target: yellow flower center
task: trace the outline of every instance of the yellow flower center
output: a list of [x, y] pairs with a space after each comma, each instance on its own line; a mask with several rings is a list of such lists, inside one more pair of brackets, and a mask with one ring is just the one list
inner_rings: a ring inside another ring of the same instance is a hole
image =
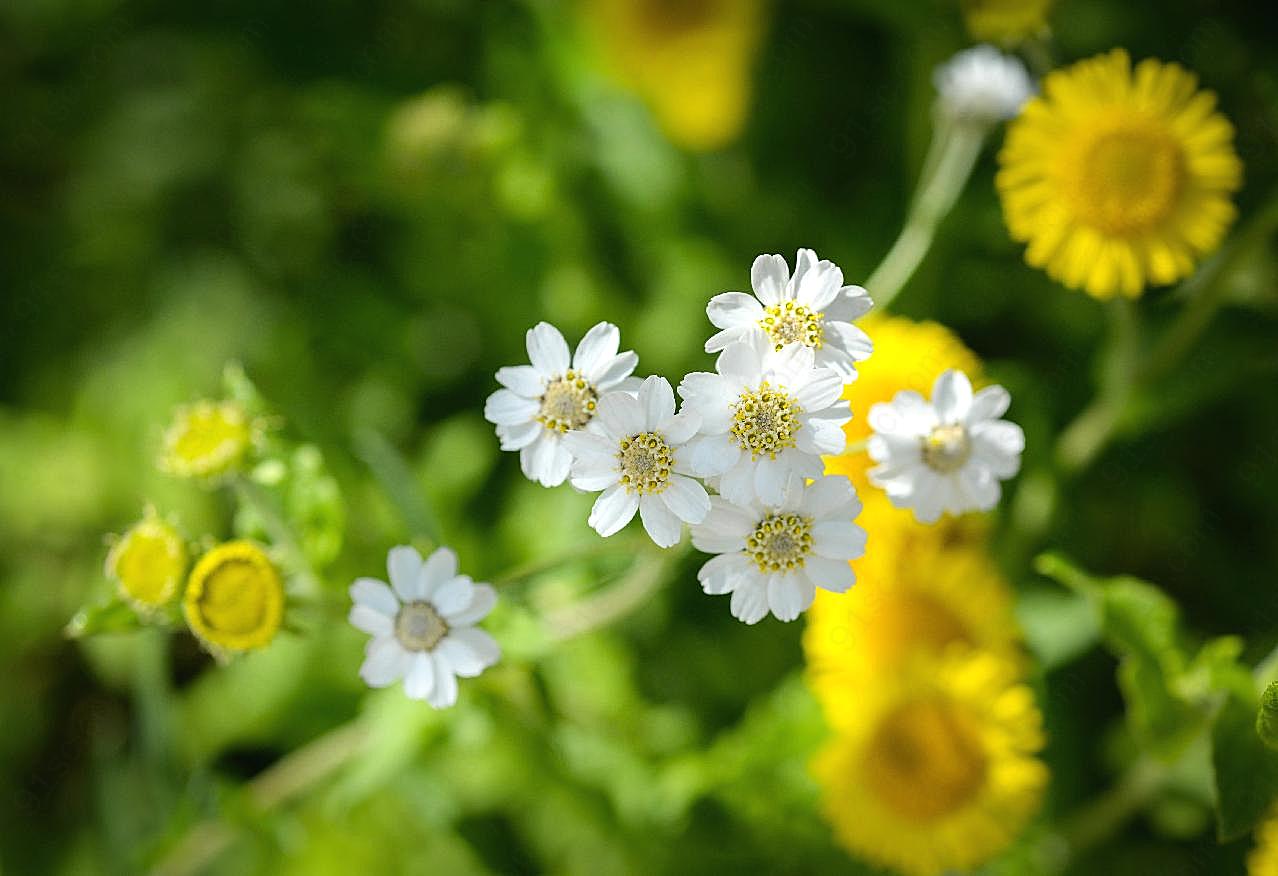
[[971, 638], [961, 620], [945, 605], [930, 595], [906, 590], [883, 594], [881, 602], [867, 606], [867, 616], [862, 627], [867, 652], [873, 656], [877, 664], [887, 666], [898, 664], [911, 653], [920, 650], [939, 654], [951, 643], [971, 643]]
[[733, 417], [729, 432], [740, 448], [750, 452], [755, 459], [765, 455], [775, 460], [777, 452], [795, 446], [795, 435], [802, 425], [799, 418], [803, 411], [795, 399], [784, 390], [774, 389], [764, 380], [758, 390], [744, 390], [732, 407]]
[[1062, 189], [1070, 199], [1078, 220], [1108, 234], [1119, 235], [1141, 232], [1157, 225], [1169, 216], [1177, 204], [1185, 176], [1185, 164], [1182, 149], [1168, 132], [1157, 123], [1129, 116], [1089, 131], [1062, 154]]
[[188, 559], [186, 547], [177, 531], [169, 524], [155, 517], [149, 516], [129, 530], [115, 545], [108, 555], [106, 566], [108, 576], [117, 580], [122, 596], [141, 608], [150, 609], [158, 608], [169, 602], [176, 594], [185, 571]]
[[173, 474], [190, 477], [210, 477], [225, 473], [237, 467], [247, 452], [252, 440], [252, 428], [249, 417], [241, 405], [230, 401], [202, 401], [179, 409], [165, 436], [165, 449], [161, 465]]
[[762, 573], [784, 572], [803, 567], [812, 547], [812, 520], [796, 514], [771, 515], [761, 521], [746, 541], [746, 552]]
[[261, 548], [248, 541], [235, 541], [218, 546], [201, 558], [190, 576], [184, 601], [184, 612], [191, 629], [208, 645], [227, 651], [239, 651], [262, 647], [269, 643], [279, 629], [282, 619], [284, 598], [283, 585], [279, 573]]
[[659, 494], [667, 488], [674, 461], [672, 451], [661, 435], [653, 432], [645, 432], [621, 441], [618, 456], [621, 473], [620, 481], [630, 493], [647, 494]]
[[395, 619], [394, 631], [397, 639], [407, 651], [432, 651], [449, 631], [448, 625], [431, 604], [426, 602], [409, 602], [402, 606]]
[[765, 316], [758, 322], [768, 333], [774, 344], [775, 350], [780, 351], [785, 345], [797, 342], [812, 348], [822, 348], [824, 341], [823, 312], [813, 311], [804, 305], [790, 300], [782, 303], [768, 306], [765, 310]]
[[939, 697], [905, 703], [886, 716], [879, 724], [866, 750], [863, 763], [864, 777], [869, 788], [888, 806], [906, 819], [927, 823], [954, 812], [972, 799], [984, 784], [987, 772], [987, 759], [976, 720], [950, 700]]
[[694, 31], [714, 22], [723, 16], [724, 0], [640, 0], [635, 6], [639, 23], [643, 31], [652, 38], [667, 38], [676, 37], [688, 31]]
[[584, 427], [593, 418], [598, 396], [593, 386], [573, 370], [568, 370], [564, 376], [550, 381], [541, 399], [541, 405], [537, 419], [545, 428], [562, 433]]
[[928, 466], [941, 474], [949, 474], [961, 469], [971, 455], [971, 443], [964, 426], [956, 424], [936, 426], [923, 440], [923, 459]]

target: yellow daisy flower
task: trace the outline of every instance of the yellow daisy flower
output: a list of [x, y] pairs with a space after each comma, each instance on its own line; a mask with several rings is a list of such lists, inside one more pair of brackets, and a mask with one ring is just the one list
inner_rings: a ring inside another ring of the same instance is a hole
[[176, 410], [173, 421], [164, 434], [164, 446], [159, 465], [162, 470], [181, 477], [215, 478], [240, 468], [255, 438], [255, 426], [244, 407], [239, 402], [202, 400], [193, 404], [181, 406]]
[[1256, 829], [1256, 845], [1247, 857], [1247, 876], [1278, 876], [1278, 810], [1274, 810]]
[[813, 771], [822, 789], [822, 806], [839, 842], [855, 854], [914, 876], [932, 876], [948, 871], [969, 871], [1004, 850], [1038, 809], [1049, 773], [1036, 754], [1044, 744], [1041, 716], [1029, 687], [1016, 681], [1013, 667], [989, 653], [953, 650], [938, 658], [921, 658], [850, 695], [835, 738], [814, 758]]
[[184, 614], [191, 631], [215, 654], [234, 653], [266, 647], [281, 627], [284, 608], [284, 588], [280, 573], [261, 547], [251, 541], [239, 540], [225, 543], [213, 548], [198, 561], [189, 578], [183, 604]]
[[582, 0], [587, 21], [597, 36], [602, 52], [619, 79], [648, 103], [662, 129], [675, 142], [690, 149], [707, 151], [722, 147], [739, 135], [745, 121], [751, 94], [751, 66], [760, 36], [764, 18], [763, 0]]
[[996, 181], [1011, 237], [1027, 244], [1026, 261], [1065, 285], [1104, 299], [1119, 294], [1137, 297], [1148, 284], [1170, 284], [1193, 273], [1196, 261], [1217, 247], [1236, 214], [1229, 197], [1241, 185], [1242, 165], [1233, 148], [1233, 127], [1215, 108], [1215, 94], [1197, 88], [1197, 77], [1177, 65], [1146, 59], [1133, 69], [1126, 51], [1117, 49], [1047, 75], [1041, 96], [1031, 100], [1009, 128]]
[[1022, 661], [1022, 642], [1013, 613], [1010, 589], [981, 544], [950, 547], [933, 538], [922, 538], [913, 530], [904, 530], [873, 546], [859, 569], [868, 580], [842, 594], [820, 592], [809, 612], [803, 642], [811, 687], [819, 700], [834, 712], [866, 680], [893, 673], [921, 653], [936, 655], [957, 644], [989, 651], [1015, 667]]
[[967, 27], [974, 40], [1008, 44], [1039, 34], [1046, 28], [1048, 15], [1055, 0], [960, 0], [960, 4]]
[[153, 508], [147, 507], [142, 519], [115, 541], [106, 557], [105, 574], [116, 582], [120, 595], [141, 611], [149, 612], [162, 608], [176, 596], [183, 579], [189, 560], [186, 544], [175, 527], [158, 516]]

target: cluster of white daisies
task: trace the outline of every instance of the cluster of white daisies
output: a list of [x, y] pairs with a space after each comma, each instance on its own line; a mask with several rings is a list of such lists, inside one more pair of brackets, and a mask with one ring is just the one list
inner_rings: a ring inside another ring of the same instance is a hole
[[[697, 573], [706, 594], [730, 594], [731, 615], [750, 625], [771, 613], [782, 621], [794, 620], [812, 604], [817, 586], [841, 594], [856, 581], [849, 561], [863, 555], [867, 534], [854, 522], [862, 506], [847, 477], [825, 475], [821, 456], [845, 453], [849, 404], [840, 397], [873, 344], [853, 323], [873, 305], [863, 287], [844, 284], [840, 267], [802, 248], [793, 273], [780, 255], [760, 255], [750, 270], [753, 293], [727, 292], [710, 299], [706, 314], [718, 330], [705, 344], [706, 353], [719, 353], [714, 372], [687, 373], [674, 391], [665, 377], [634, 378], [638, 355], [620, 351], [620, 330], [606, 321], [592, 327], [572, 352], [560, 331], [543, 321], [526, 333], [529, 364], [500, 368], [484, 411], [506, 451], [518, 451], [523, 474], [548, 488], [568, 482], [578, 490], [599, 493], [587, 521], [604, 538], [618, 533], [638, 514], [648, 535], [662, 549], [676, 545], [688, 523], [694, 547], [713, 556]], [[966, 375], [949, 370], [937, 378], [931, 400], [907, 391], [869, 411], [871, 481], [923, 522], [997, 504], [1001, 481], [1016, 474], [1024, 441], [1020, 427], [1000, 419], [1011, 399], [996, 385], [974, 393]], [[500, 658], [499, 646], [477, 626], [497, 602], [494, 588], [459, 574], [454, 552], [442, 547], [424, 559], [412, 547], [400, 546], [388, 554], [388, 583], [364, 577], [351, 585], [351, 624], [371, 636], [360, 675], [373, 688], [403, 681], [406, 694], [441, 709], [456, 702], [458, 677], [476, 676]], [[1032, 89], [1021, 65], [987, 46], [961, 54], [937, 73], [940, 110], [952, 118], [987, 123], [1014, 113]]]

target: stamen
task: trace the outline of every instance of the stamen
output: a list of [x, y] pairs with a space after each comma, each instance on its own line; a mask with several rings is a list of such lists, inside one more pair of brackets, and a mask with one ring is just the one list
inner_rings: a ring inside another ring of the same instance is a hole
[[782, 450], [795, 446], [795, 435], [801, 426], [799, 419], [803, 408], [784, 390], [774, 389], [764, 380], [758, 390], [744, 390], [733, 407], [733, 420], [729, 431], [741, 449], [749, 451], [754, 459], [765, 455], [772, 459]]
[[621, 473], [620, 481], [630, 493], [647, 494], [659, 494], [667, 488], [673, 464], [673, 453], [662, 436], [653, 432], [644, 432], [621, 441], [618, 456]]
[[590, 422], [594, 415], [598, 396], [594, 387], [573, 370], [569, 370], [563, 376], [550, 381], [541, 399], [541, 406], [537, 419], [546, 429], [562, 433], [582, 428]]
[[952, 424], [935, 427], [929, 435], [922, 439], [923, 443], [922, 454], [926, 464], [939, 473], [950, 474], [962, 468], [971, 455], [971, 443], [964, 425]]
[[770, 573], [789, 571], [803, 567], [812, 547], [812, 519], [792, 514], [772, 515], [761, 521], [746, 541], [746, 552], [754, 561], [761, 572]]
[[397, 639], [407, 651], [432, 651], [448, 632], [449, 628], [447, 624], [430, 603], [418, 601], [406, 603], [402, 606], [395, 619], [394, 632]]
[[791, 300], [781, 303], [768, 306], [765, 310], [765, 316], [758, 322], [770, 335], [776, 351], [780, 351], [786, 344], [798, 342], [808, 347], [819, 349], [824, 344], [823, 312], [814, 312], [804, 305]]

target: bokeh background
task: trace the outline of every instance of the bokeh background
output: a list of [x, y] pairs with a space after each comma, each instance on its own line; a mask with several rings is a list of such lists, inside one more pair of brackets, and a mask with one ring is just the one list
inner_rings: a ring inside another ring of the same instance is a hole
[[[290, 435], [319, 446], [343, 494], [342, 548], [323, 580], [336, 601], [354, 576], [380, 573], [386, 548], [414, 536], [414, 514], [432, 518], [477, 579], [595, 544], [584, 520], [591, 498], [527, 483], [480, 415], [497, 366], [521, 361], [524, 329], [546, 318], [573, 340], [600, 318], [618, 323], [644, 374], [707, 369], [705, 301], [714, 292], [745, 287], [753, 255], [810, 246], [862, 280], [893, 241], [929, 138], [933, 67], [970, 42], [956, 4], [939, 0], [813, 0], [756, 6], [731, 0], [649, 1], [638, 19], [615, 12], [627, 4], [433, 0], [347, 4], [10, 0], [0, 6], [0, 788], [0, 872], [138, 874], [163, 861], [184, 873], [873, 872], [837, 847], [816, 811], [806, 764], [824, 729], [800, 681], [802, 623], [742, 626], [695, 585], [696, 558], [681, 554], [663, 586], [601, 629], [576, 634], [572, 609], [622, 558], [563, 566], [502, 592], [521, 610], [560, 617], [563, 642], [534, 631], [506, 646], [511, 664], [440, 715], [391, 691], [370, 697], [356, 675], [363, 639], [334, 612], [307, 611], [269, 650], [220, 669], [189, 638], [138, 631], [71, 642], [61, 632], [77, 608], [111, 590], [102, 573], [105, 542], [153, 502], [193, 533], [229, 534], [229, 499], [155, 472], [160, 434], [175, 404], [218, 393], [224, 363], [240, 360]], [[1136, 573], [1174, 596], [1195, 636], [1241, 633], [1254, 661], [1278, 640], [1278, 397], [1278, 289], [1271, 249], [1240, 271], [1225, 308], [1185, 364], [1084, 475], [1066, 484], [1046, 533], [995, 537], [1007, 578], [1022, 591], [1044, 586], [1029, 562], [1038, 549], [1057, 547], [1096, 571]], [[1002, 225], [990, 148], [927, 259], [894, 308], [950, 325], [1010, 390], [1027, 437], [1026, 471], [1044, 465], [1058, 431], [1092, 397], [1105, 325], [1099, 305], [1025, 266]], [[1205, 0], [1060, 0], [1050, 19], [1059, 63], [1118, 46], [1194, 68], [1234, 123], [1247, 178], [1237, 201], [1245, 218], [1278, 184], [1278, 19], [1262, 4]], [[1070, 810], [1109, 785], [1123, 752], [1109, 741], [1123, 710], [1112, 657], [1095, 648], [1051, 671], [1041, 689], [1053, 781], [1042, 819]], [[1249, 840], [1217, 846], [1206, 808], [1170, 794], [1076, 865], [1078, 873], [1239, 873]], [[295, 789], [246, 785], [285, 755], [362, 715], [371, 716], [359, 754]], [[1174, 297], [1154, 291], [1141, 304], [1154, 327], [1178, 312]], [[706, 16], [723, 16], [721, 32], [692, 45], [678, 34]], [[711, 86], [691, 95], [676, 71], [694, 55]]]

